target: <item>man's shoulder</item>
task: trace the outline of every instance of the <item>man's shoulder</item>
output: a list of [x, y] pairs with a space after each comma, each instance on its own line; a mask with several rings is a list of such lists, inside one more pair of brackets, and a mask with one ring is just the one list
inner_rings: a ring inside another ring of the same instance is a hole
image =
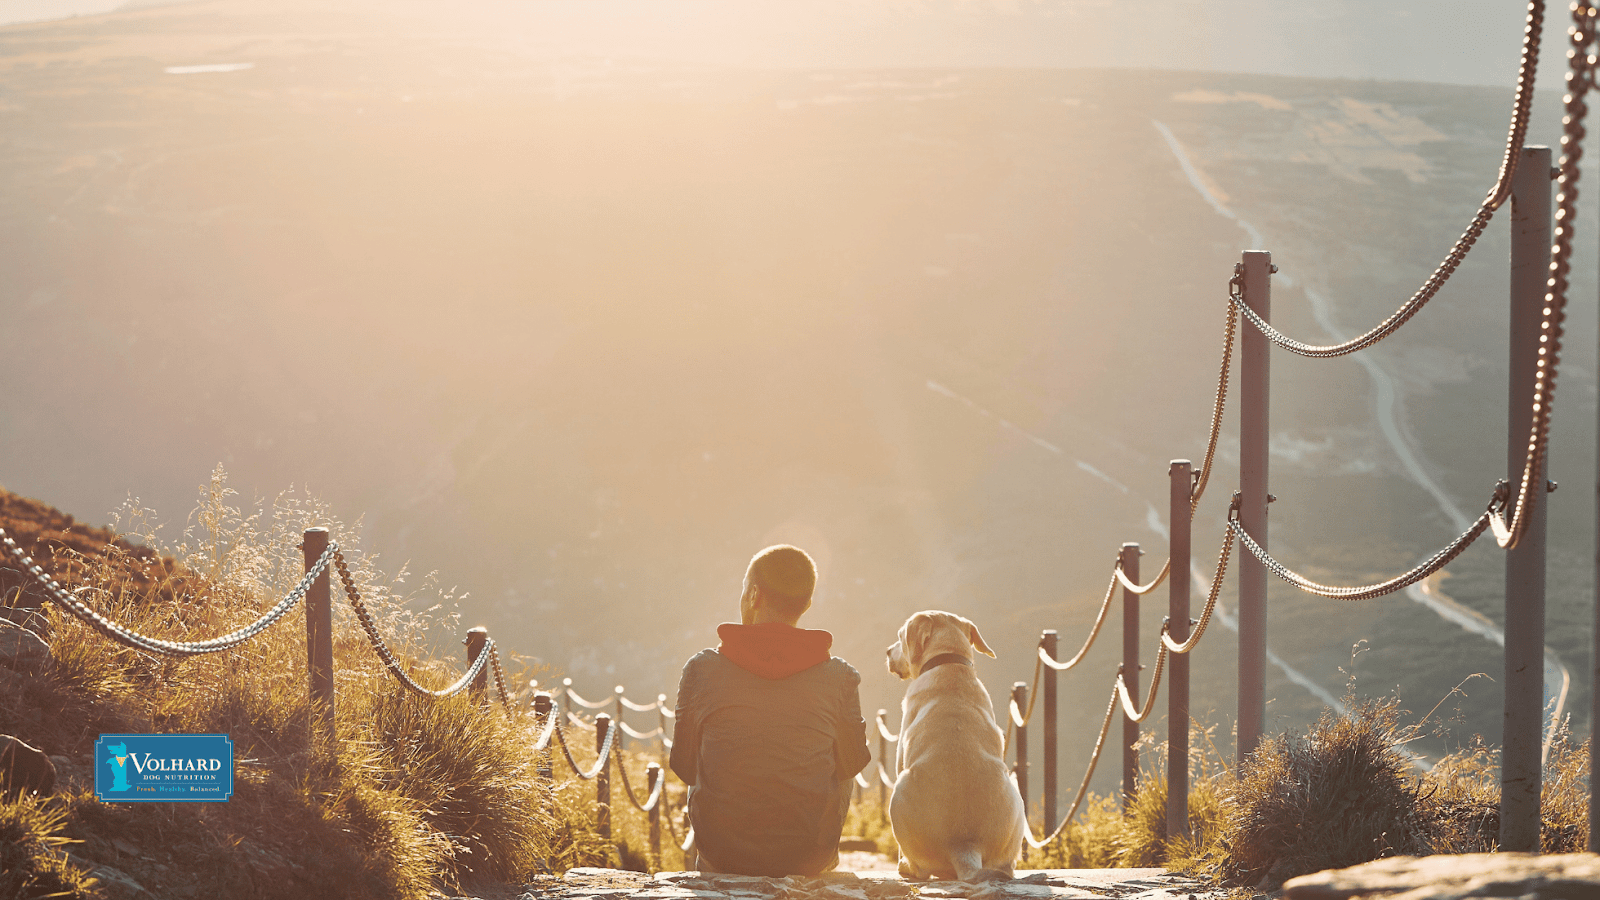
[[845, 678], [860, 683], [860, 674], [855, 668], [842, 658], [834, 656], [822, 663], [821, 667], [827, 667], [828, 671], [838, 677]]
[[714, 648], [707, 648], [698, 652], [689, 658], [683, 668], [686, 673], [692, 670], [702, 670], [709, 666], [714, 666], [726, 661], [724, 657]]

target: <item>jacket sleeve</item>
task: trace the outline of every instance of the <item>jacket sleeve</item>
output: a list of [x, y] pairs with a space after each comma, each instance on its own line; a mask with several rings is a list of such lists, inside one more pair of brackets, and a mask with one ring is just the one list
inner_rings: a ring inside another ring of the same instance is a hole
[[685, 665], [681, 675], [674, 712], [672, 744], [669, 760], [670, 769], [687, 785], [695, 785], [697, 777], [699, 746], [699, 700], [697, 696], [698, 682], [695, 669], [696, 658], [691, 658]]
[[860, 708], [859, 689], [860, 677], [854, 668], [846, 665], [847, 676], [841, 689], [839, 713], [836, 723], [835, 747], [836, 777], [840, 780], [850, 779], [864, 769], [871, 759], [871, 751], [866, 738], [866, 727]]

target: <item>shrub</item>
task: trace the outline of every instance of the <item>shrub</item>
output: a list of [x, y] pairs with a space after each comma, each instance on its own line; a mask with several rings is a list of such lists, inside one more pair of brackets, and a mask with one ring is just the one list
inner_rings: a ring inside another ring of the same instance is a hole
[[1419, 804], [1419, 786], [1409, 759], [1397, 749], [1399, 712], [1396, 700], [1353, 701], [1346, 716], [1327, 709], [1303, 739], [1286, 734], [1265, 739], [1243, 766], [1230, 798], [1224, 839], [1229, 853], [1223, 872], [1234, 883], [1279, 882], [1300, 874], [1352, 865], [1390, 855], [1427, 853], [1429, 849], [1428, 824]]
[[64, 845], [71, 841], [62, 832], [68, 813], [61, 804], [49, 799], [28, 795], [9, 800], [0, 799], [0, 898], [89, 898], [95, 881], [79, 866], [68, 860]]
[[1220, 854], [1225, 812], [1224, 798], [1233, 777], [1211, 739], [1211, 730], [1191, 724], [1188, 810], [1189, 836], [1169, 837], [1166, 825], [1166, 743], [1152, 744], [1142, 756], [1136, 791], [1130, 803], [1124, 804], [1119, 796], [1087, 795], [1078, 815], [1051, 844], [1040, 850], [1029, 850], [1024, 859], [1026, 865], [1045, 868], [1125, 868], [1160, 866], [1206, 875]]

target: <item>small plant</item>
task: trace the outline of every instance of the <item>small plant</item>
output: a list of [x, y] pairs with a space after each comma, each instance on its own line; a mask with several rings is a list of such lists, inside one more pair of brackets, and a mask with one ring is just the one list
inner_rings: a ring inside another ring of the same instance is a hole
[[1224, 839], [1229, 850], [1224, 872], [1231, 883], [1276, 885], [1291, 877], [1325, 869], [1344, 867], [1390, 855], [1421, 854], [1430, 850], [1428, 821], [1420, 805], [1421, 788], [1410, 761], [1398, 748], [1400, 742], [1398, 701], [1392, 699], [1352, 701], [1345, 716], [1327, 709], [1303, 739], [1285, 734], [1265, 739], [1242, 768], [1230, 798]]
[[[898, 848], [885, 806], [879, 800], [879, 793], [876, 787], [864, 789], [855, 787], [853, 801], [846, 815], [841, 838], [871, 841], [877, 852], [892, 859], [898, 859]], [[877, 777], [877, 764], [870, 764], [866, 771], [870, 780], [875, 781]]]
[[64, 848], [71, 840], [62, 833], [68, 814], [62, 805], [49, 799], [29, 795], [8, 800], [0, 799], [0, 897], [13, 898], [91, 898], [95, 881], [86, 871], [68, 859]]
[[1195, 874], [1209, 874], [1222, 852], [1220, 842], [1225, 816], [1224, 798], [1231, 787], [1232, 775], [1212, 739], [1212, 729], [1191, 723], [1188, 810], [1189, 835], [1172, 837], [1168, 835], [1166, 819], [1167, 791], [1165, 742], [1144, 745], [1136, 792], [1128, 803], [1115, 795], [1088, 795], [1076, 819], [1048, 847], [1025, 854], [1024, 863], [1033, 868], [1121, 868], [1162, 866]]

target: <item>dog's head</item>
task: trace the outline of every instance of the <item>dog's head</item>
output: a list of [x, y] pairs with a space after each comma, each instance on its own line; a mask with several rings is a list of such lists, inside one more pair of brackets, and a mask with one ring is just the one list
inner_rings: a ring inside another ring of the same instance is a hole
[[887, 648], [887, 663], [889, 671], [903, 679], [911, 679], [920, 673], [924, 661], [942, 653], [957, 653], [970, 658], [973, 649], [995, 658], [995, 653], [986, 645], [975, 624], [962, 616], [942, 611], [926, 610], [913, 614], [901, 627], [898, 640]]

